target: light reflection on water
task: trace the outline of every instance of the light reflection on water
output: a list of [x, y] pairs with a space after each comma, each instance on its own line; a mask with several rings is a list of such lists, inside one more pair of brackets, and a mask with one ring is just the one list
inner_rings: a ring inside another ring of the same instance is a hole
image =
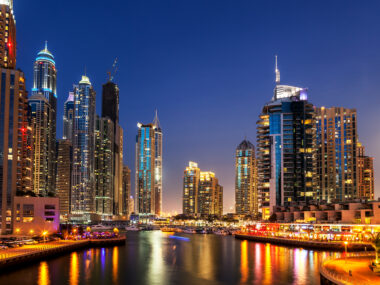
[[87, 284], [208, 284], [302, 284], [313, 285], [319, 284], [318, 264], [324, 259], [332, 255], [337, 256], [341, 255], [324, 252], [319, 252], [237, 240], [230, 236], [225, 237], [212, 235], [180, 235], [189, 239], [172, 239], [169, 235], [156, 231], [152, 232], [128, 233], [126, 246], [118, 247], [91, 249], [75, 253], [31, 265], [25, 268], [0, 275], [0, 284], [76, 285]]

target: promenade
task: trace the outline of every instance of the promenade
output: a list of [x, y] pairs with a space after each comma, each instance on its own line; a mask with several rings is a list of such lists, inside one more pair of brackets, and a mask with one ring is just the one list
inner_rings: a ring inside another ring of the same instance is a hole
[[333, 259], [325, 261], [321, 264], [320, 272], [321, 276], [321, 284], [338, 284], [336, 285], [345, 284], [358, 284], [365, 285], [380, 284], [380, 274], [375, 273], [371, 270], [369, 266], [370, 262], [374, 259], [374, 255], [368, 255], [361, 256], [350, 256], [346, 258]]

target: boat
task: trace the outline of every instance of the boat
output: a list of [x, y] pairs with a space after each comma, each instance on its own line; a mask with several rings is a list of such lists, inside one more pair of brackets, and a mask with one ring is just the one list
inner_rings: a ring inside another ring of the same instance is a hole
[[214, 232], [214, 234], [219, 235], [225, 236], [229, 234], [227, 231], [223, 230], [218, 230]]
[[165, 227], [161, 228], [162, 233], [163, 232], [167, 232], [172, 233], [177, 232], [177, 229], [176, 228]]
[[140, 229], [136, 226], [128, 226], [124, 228], [126, 229], [124, 230], [129, 231], [140, 231]]
[[111, 226], [101, 225], [103, 224], [99, 224], [97, 225], [91, 226], [91, 230], [95, 231], [98, 230], [109, 230], [113, 228]]
[[195, 234], [196, 232], [196, 230], [195, 229], [187, 228], [183, 230], [183, 233], [191, 234]]

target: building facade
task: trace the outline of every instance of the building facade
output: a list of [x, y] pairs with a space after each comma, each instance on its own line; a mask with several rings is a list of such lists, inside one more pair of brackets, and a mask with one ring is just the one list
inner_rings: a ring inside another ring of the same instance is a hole
[[213, 172], [204, 172], [200, 172], [199, 188], [197, 206], [197, 213], [201, 216], [213, 216], [211, 215], [221, 216], [223, 213], [223, 187], [218, 184], [218, 179]]
[[153, 122], [154, 127], [155, 125], [155, 165], [154, 169], [155, 191], [155, 215], [160, 216], [162, 212], [162, 153], [163, 147], [162, 145], [163, 135], [159, 119], [157, 110], [156, 109], [155, 116]]
[[114, 185], [114, 125], [111, 119], [107, 118], [101, 118], [97, 116], [95, 130], [95, 185], [96, 213], [100, 216], [102, 220], [111, 220], [113, 215]]
[[276, 64], [276, 85], [272, 100], [264, 106], [257, 122], [257, 143], [258, 177], [259, 205], [263, 219], [268, 219], [272, 213], [273, 206], [288, 205], [295, 202], [307, 202], [316, 198], [315, 191], [316, 184], [315, 175], [316, 164], [315, 127], [315, 119], [313, 105], [307, 101], [307, 89], [280, 84], [280, 74]]
[[83, 76], [74, 92], [74, 110], [73, 133], [72, 143], [73, 145], [73, 163], [72, 178], [71, 201], [71, 218], [73, 221], [90, 222], [96, 218], [95, 199], [95, 176], [94, 172], [95, 164], [95, 140], [94, 136], [95, 132], [95, 110], [96, 94], [87, 75]]
[[358, 194], [358, 198], [362, 199], [375, 200], [374, 191], [374, 158], [365, 155], [365, 149], [362, 144], [358, 142], [357, 147], [357, 174]]
[[14, 14], [13, 9], [13, 0], [2, 0], [0, 3], [0, 21], [2, 24], [0, 36], [0, 67], [12, 69], [16, 69], [16, 54], [17, 48], [16, 50], [17, 45], [16, 38], [16, 23]]
[[185, 169], [184, 173], [183, 184], [183, 214], [188, 215], [195, 215], [197, 212], [197, 207], [199, 187], [200, 175], [200, 170], [197, 163], [193, 162], [189, 162], [189, 166]]
[[357, 115], [355, 109], [348, 109], [340, 107], [323, 108], [315, 108], [316, 115], [317, 137], [317, 157], [318, 197], [319, 201], [335, 202], [358, 198], [357, 167], [357, 143], [358, 139], [357, 130]]
[[131, 213], [129, 205], [130, 204], [131, 188], [131, 171], [129, 167], [125, 165], [123, 167], [123, 181], [122, 186], [123, 184], [122, 191], [122, 215], [129, 219], [130, 214], [132, 214], [133, 210]]
[[34, 79], [31, 97], [29, 99], [29, 104], [31, 107], [33, 138], [34, 145], [33, 150], [33, 190], [36, 194], [45, 196], [49, 193], [55, 193], [55, 184], [56, 180], [55, 176], [56, 165], [55, 167], [56, 145], [56, 107], [57, 103], [56, 82], [56, 71], [54, 57], [46, 47], [38, 53], [34, 66]]
[[56, 189], [56, 195], [59, 199], [60, 217], [62, 221], [68, 221], [70, 212], [71, 189], [72, 161], [72, 145], [70, 140], [66, 139], [62, 139], [57, 141], [57, 154]]
[[239, 145], [236, 150], [235, 155], [236, 162], [235, 167], [235, 200], [236, 214], [243, 215], [249, 215], [258, 216], [258, 203], [257, 180], [257, 164], [255, 154], [255, 149], [253, 144], [247, 140], [243, 140]]
[[138, 126], [138, 134], [136, 140], [135, 171], [135, 188], [136, 210], [138, 214], [142, 214], [155, 215], [156, 212], [155, 207], [155, 181], [154, 177], [155, 165], [155, 125], [151, 124], [144, 125], [139, 123]]
[[63, 139], [66, 139], [72, 141], [73, 129], [74, 108], [74, 92], [70, 92], [68, 97], [65, 103], [64, 104], [63, 126]]

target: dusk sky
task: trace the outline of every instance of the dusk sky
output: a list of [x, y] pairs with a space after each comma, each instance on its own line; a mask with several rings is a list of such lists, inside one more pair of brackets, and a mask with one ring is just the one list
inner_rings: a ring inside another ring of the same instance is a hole
[[[309, 100], [316, 106], [357, 108], [359, 139], [365, 145], [367, 155], [375, 156], [375, 179], [380, 168], [380, 87], [380, 1], [320, 0], [299, 1], [209, 0], [111, 0], [107, 1], [73, 0], [60, 1], [42, 0], [26, 1], [14, 0], [17, 25], [18, 65], [26, 74], [29, 92], [32, 86], [33, 65], [37, 52], [44, 48], [45, 39], [56, 60], [58, 72], [58, 100], [57, 135], [61, 139], [63, 105], [74, 83], [78, 83], [85, 69], [97, 93], [97, 108], [99, 115], [101, 108], [101, 85], [107, 82], [107, 71], [111, 69], [114, 59], [119, 58], [119, 66], [115, 81], [120, 87], [120, 122], [124, 130], [124, 161], [134, 171], [134, 152], [137, 122], [148, 123], [152, 121], [157, 107], [164, 135], [163, 172], [163, 211], [182, 211], [182, 185], [183, 171], [190, 160], [198, 162], [201, 169], [214, 171], [224, 187], [224, 210], [229, 213], [234, 204], [235, 149], [245, 136], [256, 145], [256, 121], [263, 105], [271, 99], [274, 86], [274, 55], [278, 54], [282, 83], [309, 88]], [[380, 193], [380, 180], [376, 179], [376, 198]], [[135, 188], [132, 179], [132, 194]]]

